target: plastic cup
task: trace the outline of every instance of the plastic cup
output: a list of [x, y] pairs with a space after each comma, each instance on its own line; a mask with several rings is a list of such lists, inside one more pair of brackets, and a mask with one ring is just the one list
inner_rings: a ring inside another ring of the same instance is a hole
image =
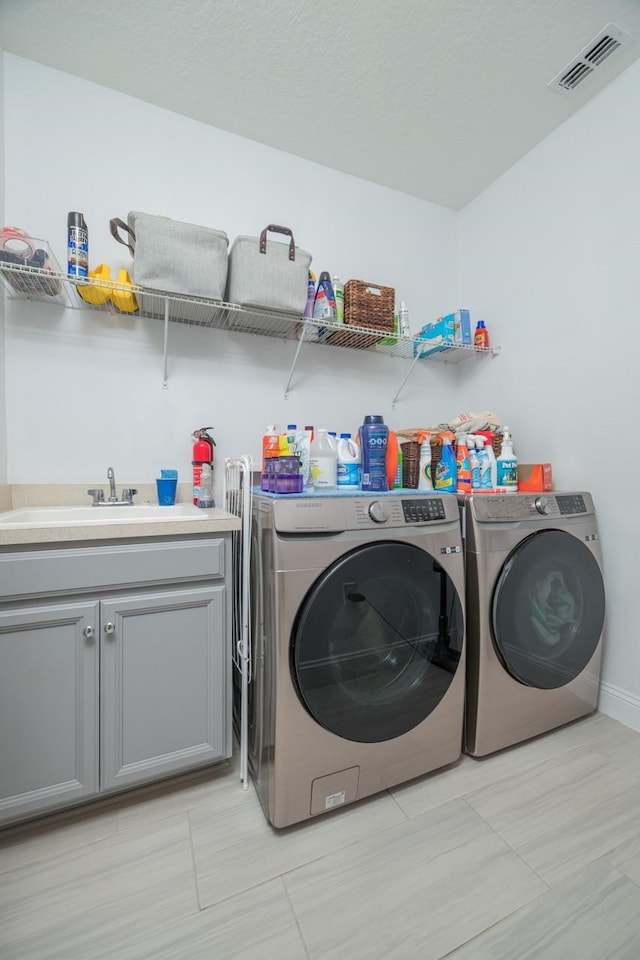
[[158, 503], [161, 506], [170, 506], [175, 504], [177, 484], [177, 478], [158, 478], [156, 480]]

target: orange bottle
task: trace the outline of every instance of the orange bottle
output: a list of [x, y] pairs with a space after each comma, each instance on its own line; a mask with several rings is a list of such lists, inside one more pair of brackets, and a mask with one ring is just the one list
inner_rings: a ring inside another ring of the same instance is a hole
[[388, 435], [386, 458], [386, 469], [388, 485], [388, 490], [392, 490], [396, 478], [398, 467], [398, 455], [399, 447], [396, 433], [389, 428]]
[[487, 349], [489, 346], [489, 338], [487, 329], [483, 320], [479, 320], [476, 327], [474, 335], [474, 346], [477, 348], [482, 348]]

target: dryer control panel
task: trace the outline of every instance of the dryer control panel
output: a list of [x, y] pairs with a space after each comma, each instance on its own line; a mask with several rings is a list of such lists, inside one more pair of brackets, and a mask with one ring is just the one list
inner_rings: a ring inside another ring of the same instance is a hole
[[590, 494], [582, 492], [571, 493], [521, 494], [495, 495], [489, 494], [472, 496], [469, 500], [474, 517], [481, 522], [509, 522], [521, 520], [533, 520], [548, 521], [549, 519], [573, 516], [589, 516], [594, 514], [593, 502]]

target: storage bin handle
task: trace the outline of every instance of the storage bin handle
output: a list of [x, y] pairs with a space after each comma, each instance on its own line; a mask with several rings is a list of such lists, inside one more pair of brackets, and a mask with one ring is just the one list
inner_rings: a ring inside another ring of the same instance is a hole
[[[134, 256], [136, 239], [134, 231], [120, 218], [112, 218], [109, 222], [111, 235], [120, 243], [127, 246], [132, 256]], [[118, 229], [122, 229], [129, 235], [131, 242], [121, 238], [118, 232]]]
[[267, 250], [267, 232], [275, 232], [283, 234], [290, 237], [289, 248], [289, 260], [295, 261], [295, 245], [292, 231], [288, 228], [280, 225], [270, 224], [262, 231], [260, 235], [259, 250], [261, 254], [266, 254]]

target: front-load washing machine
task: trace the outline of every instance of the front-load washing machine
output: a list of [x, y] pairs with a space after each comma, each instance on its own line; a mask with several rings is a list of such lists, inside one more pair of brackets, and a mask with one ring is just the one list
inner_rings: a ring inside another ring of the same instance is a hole
[[605, 599], [600, 546], [592, 497], [588, 492], [547, 494], [475, 495], [461, 500], [465, 548], [467, 635], [467, 699], [465, 721], [465, 751], [480, 757], [527, 739], [594, 711], [597, 704], [605, 612]]
[[313, 817], [455, 761], [461, 754], [464, 701], [464, 571], [457, 498], [450, 495], [359, 495], [326, 497], [255, 495], [253, 509], [253, 579], [252, 678], [249, 687], [249, 767], [267, 819], [278, 828]]

